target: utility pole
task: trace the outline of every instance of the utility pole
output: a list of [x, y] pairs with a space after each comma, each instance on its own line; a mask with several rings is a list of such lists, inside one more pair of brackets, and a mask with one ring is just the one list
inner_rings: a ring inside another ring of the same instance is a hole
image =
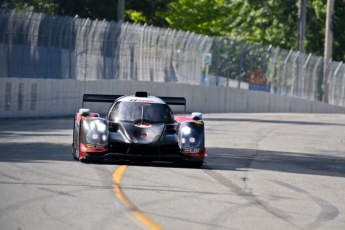
[[306, 4], [307, 0], [299, 0], [299, 4], [298, 21], [298, 51], [300, 51], [300, 53], [304, 53], [304, 45], [305, 35], [306, 17]]
[[328, 76], [329, 71], [328, 66], [329, 68], [329, 62], [330, 62], [332, 58], [332, 54], [333, 34], [333, 22], [334, 4], [334, 0], [327, 0], [327, 12], [326, 17], [325, 34], [325, 38], [324, 57], [324, 61], [323, 80], [324, 96], [323, 98], [324, 102], [328, 103], [329, 101], [329, 89]]
[[296, 96], [300, 97], [303, 89], [300, 89], [302, 79], [305, 74], [303, 71], [304, 61], [304, 44], [306, 28], [306, 4], [307, 0], [299, 0], [298, 22], [298, 49], [299, 53], [297, 67], [298, 65], [297, 76], [297, 87]]
[[124, 14], [125, 8], [124, 4], [125, 0], [117, 0], [117, 17], [118, 21], [120, 21], [124, 22]]

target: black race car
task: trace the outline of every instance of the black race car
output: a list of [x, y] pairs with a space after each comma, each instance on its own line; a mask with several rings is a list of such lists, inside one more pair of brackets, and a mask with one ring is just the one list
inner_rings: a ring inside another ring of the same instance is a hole
[[149, 161], [165, 161], [177, 163], [184, 163], [194, 167], [202, 167], [206, 154], [204, 128], [204, 124], [201, 113], [192, 113], [192, 116], [175, 116], [172, 111], [169, 105], [181, 105], [186, 106], [186, 100], [182, 97], [163, 97], [149, 96], [147, 92], [136, 92], [133, 96], [84, 94], [83, 99], [83, 108], [84, 102], [105, 102], [112, 103], [109, 110], [103, 119], [98, 113], [91, 112], [90, 109], [82, 108], [75, 114], [75, 119], [73, 133], [72, 154], [74, 158], [83, 161], [110, 159], [128, 160], [136, 162]]

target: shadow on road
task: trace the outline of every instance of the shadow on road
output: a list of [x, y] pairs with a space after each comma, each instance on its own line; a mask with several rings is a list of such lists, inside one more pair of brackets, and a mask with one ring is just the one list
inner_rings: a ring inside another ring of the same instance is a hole
[[250, 169], [266, 170], [291, 173], [302, 174], [333, 176], [345, 177], [345, 157], [301, 153], [285, 152], [266, 151], [247, 149], [225, 148], [208, 148], [207, 150], [208, 156], [206, 162], [208, 163], [203, 166], [204, 169], [215, 170], [232, 170], [237, 171], [239, 170], [244, 171]]
[[[317, 175], [345, 177], [345, 157], [285, 152], [264, 151], [247, 149], [223, 148], [208, 148], [206, 162], [201, 169], [210, 170], [220, 170], [243, 171], [250, 169], [266, 170], [291, 173]], [[2, 143], [0, 148], [4, 149], [0, 153], [0, 162], [21, 162], [26, 163], [43, 161], [74, 161], [71, 152], [70, 144], [38, 143]], [[182, 167], [179, 165], [175, 165], [171, 163], [159, 162], [144, 162], [136, 163], [125, 161], [106, 160], [99, 162], [91, 162], [88, 164], [116, 164], [114, 165], [128, 164], [140, 166], [161, 167]], [[76, 161], [75, 164], [83, 164]]]

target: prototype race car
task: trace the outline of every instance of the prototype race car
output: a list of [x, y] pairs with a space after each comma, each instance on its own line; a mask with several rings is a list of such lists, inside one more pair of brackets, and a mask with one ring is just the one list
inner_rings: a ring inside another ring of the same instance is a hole
[[168, 105], [181, 105], [186, 106], [186, 99], [182, 97], [163, 97], [149, 96], [147, 92], [136, 92], [133, 96], [84, 94], [82, 107], [84, 107], [84, 102], [105, 102], [112, 103], [109, 110], [103, 119], [98, 113], [91, 113], [90, 109], [82, 108], [75, 115], [73, 133], [72, 154], [74, 158], [84, 162], [92, 160], [112, 159], [127, 160], [136, 162], [149, 161], [164, 161], [178, 163], [185, 163], [193, 167], [202, 167], [206, 154], [204, 128], [204, 123], [202, 120], [202, 113], [194, 112], [191, 117], [187, 116], [175, 116]]

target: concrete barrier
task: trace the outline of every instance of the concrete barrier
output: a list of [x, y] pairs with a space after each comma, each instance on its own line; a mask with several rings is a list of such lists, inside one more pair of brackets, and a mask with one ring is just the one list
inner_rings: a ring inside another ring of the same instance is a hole
[[[71, 116], [81, 107], [83, 93], [106, 94], [113, 94], [130, 95], [137, 91], [148, 91], [151, 95], [164, 96], [186, 96], [187, 104], [186, 112], [190, 113], [194, 111], [206, 113], [251, 113], [270, 112], [281, 113], [285, 112], [298, 113], [345, 113], [345, 108], [331, 105], [317, 101], [312, 101], [289, 97], [263, 92], [216, 86], [190, 85], [174, 83], [167, 83], [136, 81], [104, 80], [90, 81], [19, 78], [0, 78], [0, 118], [42, 117]], [[109, 104], [93, 103], [88, 103], [84, 106], [96, 111], [103, 111], [109, 109]], [[172, 107], [179, 112], [182, 112], [184, 108], [178, 107]]]

